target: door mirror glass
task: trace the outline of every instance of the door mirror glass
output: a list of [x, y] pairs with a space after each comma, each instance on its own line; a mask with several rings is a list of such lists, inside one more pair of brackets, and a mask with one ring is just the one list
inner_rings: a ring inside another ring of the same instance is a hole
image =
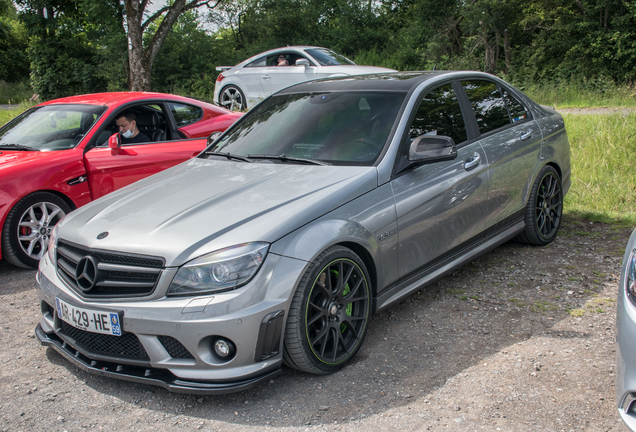
[[409, 148], [409, 161], [414, 162], [429, 162], [455, 159], [457, 156], [457, 150], [454, 141], [451, 137], [439, 135], [423, 135], [414, 139]]

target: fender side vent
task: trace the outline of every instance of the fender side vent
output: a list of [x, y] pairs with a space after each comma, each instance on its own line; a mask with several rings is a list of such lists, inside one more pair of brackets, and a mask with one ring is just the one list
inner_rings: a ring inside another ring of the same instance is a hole
[[272, 312], [264, 317], [260, 325], [255, 355], [255, 361], [262, 361], [274, 356], [280, 352], [280, 344], [282, 331], [284, 320], [284, 310], [278, 310], [280, 311]]

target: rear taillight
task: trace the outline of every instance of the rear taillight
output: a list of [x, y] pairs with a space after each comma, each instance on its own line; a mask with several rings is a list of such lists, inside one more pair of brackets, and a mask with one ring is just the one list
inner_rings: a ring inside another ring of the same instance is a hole
[[220, 73], [217, 78], [216, 81], [219, 82], [223, 80], [225, 78], [222, 73]]

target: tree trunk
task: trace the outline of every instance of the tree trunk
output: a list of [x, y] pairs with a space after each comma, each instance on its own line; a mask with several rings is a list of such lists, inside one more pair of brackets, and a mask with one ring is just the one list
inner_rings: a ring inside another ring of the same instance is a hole
[[506, 73], [510, 73], [511, 67], [511, 53], [510, 40], [509, 33], [508, 29], [504, 29], [504, 51], [505, 63]]
[[[171, 28], [178, 18], [186, 9], [186, 0], [176, 0], [161, 10], [161, 13], [167, 12], [145, 50], [143, 44], [143, 33], [147, 26], [157, 17], [162, 15], [158, 12], [142, 25], [143, 16], [148, 0], [125, 0], [128, 43], [129, 67], [129, 86], [131, 91], [151, 91], [151, 71], [154, 60], [163, 42], [167, 36]], [[198, 7], [206, 3], [192, 0], [187, 9]]]
[[128, 44], [129, 70], [129, 86], [131, 91], [150, 91], [150, 70], [148, 70], [143, 47], [143, 31], [141, 26], [143, 17], [143, 6], [139, 0], [125, 0]]

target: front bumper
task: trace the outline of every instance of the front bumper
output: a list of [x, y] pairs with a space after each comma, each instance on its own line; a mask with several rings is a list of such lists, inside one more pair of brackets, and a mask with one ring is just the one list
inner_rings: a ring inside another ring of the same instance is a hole
[[[48, 257], [41, 260], [37, 278], [39, 294], [43, 316], [36, 332], [41, 343], [54, 349], [78, 367], [88, 372], [120, 379], [164, 387], [169, 391], [198, 394], [220, 394], [245, 390], [280, 373], [285, 320], [294, 288], [307, 263], [270, 253], [258, 274], [250, 283], [233, 291], [198, 297], [167, 297], [165, 293], [175, 272], [165, 271], [152, 294], [146, 298], [104, 299], [87, 299], [67, 286], [58, 276]], [[120, 352], [119, 345], [123, 337], [96, 334], [73, 328], [57, 317], [56, 297], [78, 308], [120, 312], [123, 336], [136, 344], [136, 351], [143, 354], [137, 357], [129, 352]], [[218, 338], [227, 339], [234, 344], [236, 352], [230, 360], [221, 359], [214, 353], [213, 342]], [[183, 355], [177, 355], [165, 344], [165, 338], [178, 341]]]
[[281, 373], [280, 369], [265, 374], [258, 377], [230, 383], [211, 383], [191, 381], [179, 379], [165, 369], [145, 368], [101, 361], [92, 360], [69, 345], [55, 334], [47, 335], [39, 324], [34, 331], [41, 344], [54, 349], [74, 365], [87, 372], [106, 377], [162, 387], [172, 392], [200, 395], [225, 394], [246, 390], [259, 383], [273, 378]]

